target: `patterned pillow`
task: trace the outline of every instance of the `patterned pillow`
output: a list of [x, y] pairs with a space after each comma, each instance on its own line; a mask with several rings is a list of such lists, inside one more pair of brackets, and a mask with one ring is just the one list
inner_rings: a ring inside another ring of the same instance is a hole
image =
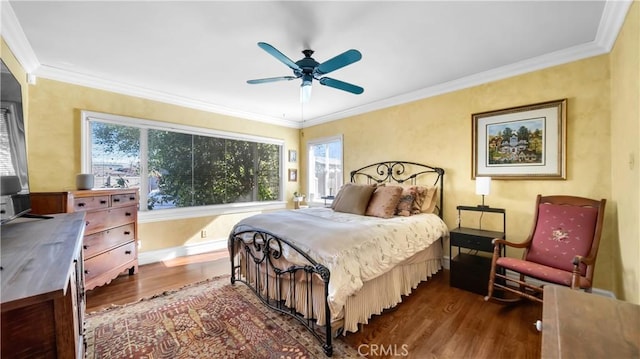
[[376, 187], [371, 185], [363, 185], [348, 183], [341, 188], [333, 202], [332, 207], [334, 211], [364, 215], [371, 197]]
[[403, 216], [410, 216], [412, 213], [412, 209], [413, 203], [415, 199], [415, 194], [412, 194], [411, 191], [406, 190], [403, 188], [400, 199], [396, 208], [396, 215]]
[[380, 186], [375, 189], [372, 195], [364, 215], [385, 218], [390, 218], [394, 216], [399, 201], [402, 193], [402, 188], [398, 186]]
[[[595, 230], [597, 215], [597, 209], [588, 207], [579, 207], [549, 204], [540, 204], [536, 227], [531, 246], [525, 259], [541, 264], [568, 271], [574, 270], [572, 262], [575, 255], [588, 256]], [[585, 274], [586, 266], [581, 264], [581, 275]]]

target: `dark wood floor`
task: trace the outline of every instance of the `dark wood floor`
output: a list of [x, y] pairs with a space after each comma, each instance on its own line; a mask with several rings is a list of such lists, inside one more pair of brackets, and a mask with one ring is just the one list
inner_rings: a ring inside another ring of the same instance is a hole
[[[540, 304], [525, 301], [514, 305], [509, 305], [487, 302], [479, 295], [448, 286], [448, 271], [443, 270], [426, 282], [420, 284], [416, 290], [394, 309], [373, 318], [356, 333], [351, 333], [337, 338], [370, 357], [437, 358], [540, 358], [541, 334], [536, 331], [533, 323], [542, 317], [542, 308]], [[216, 276], [229, 273], [230, 266], [225, 252], [184, 258], [141, 266], [138, 274], [131, 276], [124, 275], [117, 278], [110, 284], [87, 292], [87, 312], [96, 311], [114, 304], [125, 304], [169, 290]]]

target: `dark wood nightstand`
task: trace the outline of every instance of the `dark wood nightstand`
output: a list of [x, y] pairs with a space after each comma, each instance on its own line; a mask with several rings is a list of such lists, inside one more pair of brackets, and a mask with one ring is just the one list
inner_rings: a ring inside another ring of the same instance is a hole
[[[492, 240], [496, 238], [506, 238], [505, 234], [506, 224], [506, 213], [505, 209], [479, 206], [457, 206], [458, 214], [458, 227], [450, 230], [450, 286], [466, 290], [483, 295], [487, 295], [487, 289], [489, 274], [491, 266], [491, 253], [493, 253], [493, 247]], [[462, 227], [462, 212], [469, 211], [502, 215], [503, 222], [502, 231], [494, 231], [484, 230], [480, 228]], [[457, 254], [452, 250], [457, 247]]]

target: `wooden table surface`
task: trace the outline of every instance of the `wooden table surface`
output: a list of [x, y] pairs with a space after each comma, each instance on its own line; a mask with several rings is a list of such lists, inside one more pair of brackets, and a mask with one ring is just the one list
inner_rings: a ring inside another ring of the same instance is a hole
[[543, 317], [542, 324], [542, 358], [604, 358], [608, 359], [625, 358], [640, 358], [640, 306], [619, 300], [555, 285], [546, 285], [544, 291]]
[[[69, 275], [74, 265], [73, 258], [79, 251], [84, 224], [84, 212], [52, 215], [50, 219], [24, 219], [20, 218], [2, 226], [1, 253], [1, 304], [3, 312], [44, 300], [64, 295], [67, 289]], [[74, 240], [64, 240], [70, 238]]]

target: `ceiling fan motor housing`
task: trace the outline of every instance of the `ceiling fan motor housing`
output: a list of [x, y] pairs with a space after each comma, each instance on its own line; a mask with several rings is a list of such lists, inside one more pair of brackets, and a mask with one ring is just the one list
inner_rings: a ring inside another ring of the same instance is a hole
[[315, 52], [312, 50], [307, 50], [309, 49], [301, 51], [306, 57], [296, 62], [296, 65], [298, 65], [302, 71], [303, 81], [307, 80], [305, 75], [309, 75], [309, 82], [313, 77], [313, 72], [320, 63], [319, 63], [314, 59], [310, 56]]

